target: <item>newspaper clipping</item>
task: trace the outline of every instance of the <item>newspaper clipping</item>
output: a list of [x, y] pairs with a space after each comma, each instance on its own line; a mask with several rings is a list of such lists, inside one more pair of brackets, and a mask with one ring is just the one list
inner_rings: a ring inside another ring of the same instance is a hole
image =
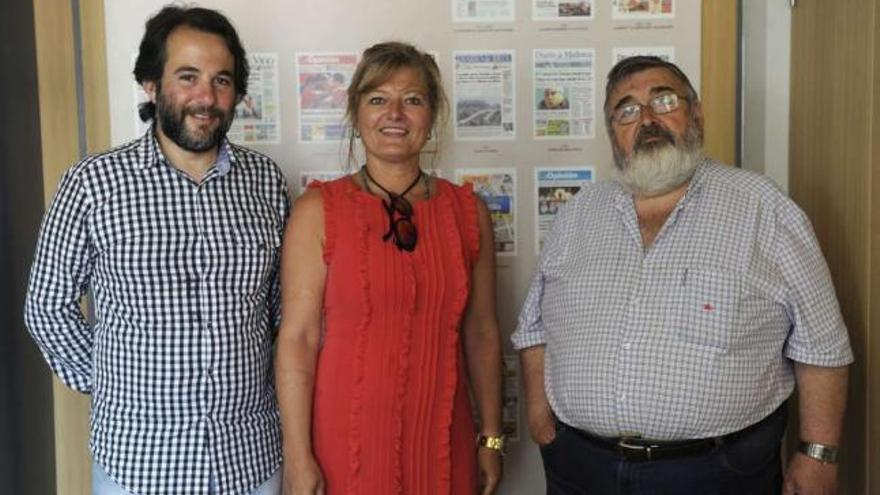
[[660, 58], [665, 61], [674, 63], [674, 46], [644, 46], [642, 47], [617, 47], [612, 49], [612, 61], [615, 64], [626, 58], [645, 55], [655, 56]]
[[517, 251], [515, 212], [515, 184], [516, 170], [512, 168], [468, 169], [456, 169], [455, 174], [456, 182], [460, 184], [472, 184], [474, 191], [487, 205], [493, 224], [496, 254], [502, 256], [515, 256]]
[[548, 234], [559, 209], [577, 193], [586, 184], [593, 182], [595, 174], [595, 167], [537, 167], [535, 171], [535, 185], [536, 189], [535, 196], [537, 200], [536, 209], [536, 231], [535, 235], [536, 245], [536, 254], [540, 254], [545, 236]]
[[509, 140], [515, 138], [515, 80], [514, 51], [489, 51], [481, 52], [466, 51], [454, 52], [454, 88], [455, 140]]
[[515, 17], [514, 10], [515, 3], [514, 0], [452, 0], [452, 12], [453, 22], [481, 22], [485, 23], [494, 22], [513, 22]]
[[612, 16], [614, 20], [660, 19], [668, 19], [674, 17], [674, 4], [673, 0], [612, 0]]
[[300, 194], [304, 193], [310, 183], [317, 180], [322, 182], [331, 181], [346, 175], [346, 173], [340, 170], [321, 170], [319, 171], [301, 171], [299, 175], [299, 186]]
[[559, 138], [582, 139], [595, 137], [595, 95], [595, 51], [591, 49], [535, 49], [534, 54], [533, 86], [534, 108], [534, 138]]
[[317, 143], [342, 140], [345, 136], [346, 130], [344, 117], [347, 101], [347, 88], [357, 63], [357, 55], [353, 53], [301, 53], [296, 55], [296, 62], [299, 108], [299, 129], [300, 141], [306, 143]]
[[504, 363], [504, 398], [502, 414], [502, 426], [503, 432], [509, 441], [517, 441], [520, 439], [519, 432], [519, 360], [517, 355], [506, 355], [503, 357]]
[[280, 143], [279, 95], [278, 82], [278, 55], [274, 53], [255, 53], [247, 55], [250, 68], [250, 74], [248, 80], [248, 94], [244, 96], [235, 109], [235, 118], [228, 133], [229, 139], [235, 142], [247, 144], [275, 144]]
[[593, 9], [592, 5], [595, 0], [533, 0], [533, 20], [540, 21], [554, 20], [559, 21], [568, 21], [589, 20], [593, 19]]

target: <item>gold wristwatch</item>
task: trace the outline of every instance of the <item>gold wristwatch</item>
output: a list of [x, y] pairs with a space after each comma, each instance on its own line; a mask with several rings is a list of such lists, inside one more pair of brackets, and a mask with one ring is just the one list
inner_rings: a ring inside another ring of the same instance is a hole
[[477, 447], [485, 447], [491, 449], [496, 450], [503, 455], [506, 453], [505, 447], [506, 445], [506, 437], [503, 435], [495, 436], [482, 434], [478, 434], [476, 439]]

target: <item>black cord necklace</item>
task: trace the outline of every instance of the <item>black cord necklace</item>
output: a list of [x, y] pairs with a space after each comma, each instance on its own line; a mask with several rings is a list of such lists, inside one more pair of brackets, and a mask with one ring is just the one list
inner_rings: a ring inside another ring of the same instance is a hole
[[389, 229], [383, 236], [383, 242], [393, 238], [395, 245], [401, 250], [412, 252], [415, 248], [417, 241], [417, 232], [412, 219], [414, 212], [412, 205], [405, 197], [418, 183], [422, 179], [424, 174], [421, 170], [412, 183], [399, 194], [394, 194], [373, 179], [365, 164], [361, 169], [363, 182], [367, 192], [372, 193], [369, 183], [373, 183], [388, 196], [388, 201], [382, 199], [382, 204], [389, 218]]

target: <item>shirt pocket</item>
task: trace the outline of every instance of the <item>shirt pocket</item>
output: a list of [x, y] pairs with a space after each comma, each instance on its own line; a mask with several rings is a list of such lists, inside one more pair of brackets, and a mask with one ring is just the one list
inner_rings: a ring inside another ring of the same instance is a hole
[[688, 268], [684, 270], [678, 317], [678, 329], [677, 336], [680, 340], [717, 353], [726, 353], [736, 345], [740, 319], [740, 307], [742, 295], [742, 278], [740, 274], [728, 271], [697, 269]]
[[281, 236], [277, 229], [271, 223], [263, 222], [247, 222], [237, 224], [233, 231], [233, 235], [237, 253], [235, 272], [240, 279], [246, 292], [254, 294], [262, 290], [274, 272], [281, 243]]

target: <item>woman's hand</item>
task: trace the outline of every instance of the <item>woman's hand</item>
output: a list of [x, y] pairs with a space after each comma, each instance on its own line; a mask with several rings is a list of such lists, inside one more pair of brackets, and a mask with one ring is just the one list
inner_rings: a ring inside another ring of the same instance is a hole
[[495, 493], [501, 481], [502, 469], [502, 456], [500, 451], [494, 449], [483, 447], [478, 447], [477, 458], [481, 482], [481, 495], [491, 495]]
[[293, 463], [284, 463], [282, 490], [282, 495], [324, 495], [325, 493], [323, 476], [320, 467], [315, 459], [311, 457], [300, 465], [294, 466]]

